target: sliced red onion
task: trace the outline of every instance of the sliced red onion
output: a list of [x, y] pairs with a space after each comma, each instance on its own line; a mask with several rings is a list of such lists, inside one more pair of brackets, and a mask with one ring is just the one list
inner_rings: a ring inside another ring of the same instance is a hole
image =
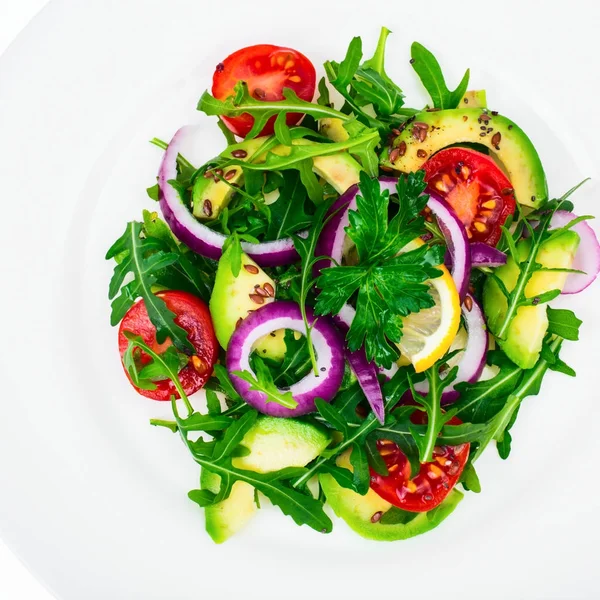
[[[460, 394], [455, 389], [456, 385], [463, 382], [471, 383], [478, 380], [485, 366], [488, 347], [488, 338], [487, 329], [482, 310], [479, 305], [471, 295], [467, 295], [462, 308], [462, 312], [468, 336], [468, 340], [458, 364], [458, 371], [456, 380], [442, 393], [442, 403], [446, 404], [456, 401]], [[415, 384], [415, 390], [425, 396], [429, 390], [429, 385], [427, 380]]]
[[290, 409], [273, 402], [266, 402], [266, 395], [262, 392], [251, 390], [251, 384], [234, 375], [235, 371], [252, 371], [250, 364], [253, 343], [277, 329], [289, 329], [305, 334], [305, 326], [299, 306], [293, 302], [277, 301], [259, 308], [242, 321], [230, 339], [227, 352], [227, 367], [234, 387], [246, 402], [264, 414], [279, 417], [295, 417], [315, 411], [315, 399], [320, 398], [328, 402], [332, 400], [341, 385], [344, 372], [343, 339], [340, 333], [326, 317], [315, 318], [311, 310], [307, 309], [308, 322], [313, 326], [311, 335], [312, 341], [317, 357], [318, 376], [311, 372], [284, 392], [289, 390], [298, 404], [296, 408]]
[[475, 242], [470, 244], [472, 267], [490, 267], [490, 268], [503, 266], [507, 261], [507, 255], [503, 252], [492, 246], [481, 242]]
[[436, 217], [439, 226], [445, 238], [452, 260], [452, 276], [461, 300], [465, 299], [467, 292], [469, 283], [471, 268], [471, 255], [465, 227], [448, 203], [443, 200], [436, 194], [430, 192], [430, 196], [427, 206]]
[[[503, 252], [492, 246], [481, 242], [474, 242], [469, 245], [471, 256], [471, 267], [488, 267], [493, 268], [503, 266], [507, 261], [507, 255]], [[445, 263], [448, 268], [452, 268], [453, 262], [450, 252], [447, 252], [445, 258]]]
[[[175, 236], [195, 252], [212, 259], [218, 260], [222, 253], [222, 248], [227, 237], [213, 230], [196, 220], [189, 209], [184, 204], [179, 194], [168, 182], [177, 178], [177, 158], [187, 137], [192, 133], [194, 127], [186, 126], [178, 130], [169, 144], [160, 167], [158, 178], [160, 206], [165, 220], [173, 232]], [[256, 261], [259, 265], [269, 267], [291, 264], [297, 261], [299, 257], [290, 238], [256, 244], [243, 242], [242, 246], [245, 252]]]
[[[568, 274], [562, 294], [575, 294], [580, 292], [587, 288], [596, 278], [600, 272], [600, 245], [595, 233], [588, 223], [584, 221], [572, 226], [572, 230], [576, 232], [580, 237], [580, 244], [571, 269], [583, 271], [585, 274], [574, 273]], [[555, 212], [550, 224], [550, 229], [556, 229], [562, 227], [577, 218], [576, 214], [560, 210]]]
[[[377, 419], [383, 424], [385, 420], [384, 401], [383, 395], [378, 378], [378, 368], [374, 362], [369, 362], [366, 356], [364, 348], [362, 348], [357, 351], [352, 352], [347, 349], [345, 353], [349, 363], [357, 378], [360, 386], [364, 393]], [[346, 304], [334, 319], [336, 323], [346, 334], [349, 329], [356, 314], [355, 310], [351, 305]]]

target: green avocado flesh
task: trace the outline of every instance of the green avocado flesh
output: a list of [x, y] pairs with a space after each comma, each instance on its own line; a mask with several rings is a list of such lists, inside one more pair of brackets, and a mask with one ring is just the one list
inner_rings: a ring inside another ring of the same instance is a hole
[[414, 119], [395, 139], [391, 148], [385, 146], [379, 163], [384, 167], [404, 172], [411, 172], [419, 170], [429, 157], [445, 147], [459, 143], [475, 143], [485, 145], [504, 167], [514, 188], [516, 199], [520, 204], [535, 208], [547, 199], [548, 193], [546, 178], [538, 153], [527, 135], [513, 122], [505, 117], [481, 108], [461, 108], [452, 110], [426, 111], [417, 114]]
[[[224, 167], [222, 176], [228, 181], [222, 181], [213, 177], [197, 177], [192, 192], [192, 211], [195, 217], [201, 220], [212, 220], [217, 218], [222, 211], [228, 204], [236, 190], [233, 184], [239, 187], [243, 182], [243, 172], [241, 166]], [[337, 152], [337, 153], [313, 158], [313, 170], [336, 190], [340, 194], [359, 181], [359, 174], [362, 169], [359, 163], [347, 152]], [[230, 147], [220, 155], [225, 158], [234, 158], [245, 161], [251, 160], [256, 163], [264, 162], [268, 150], [279, 155], [284, 155], [289, 151], [289, 147], [274, 144], [274, 138], [269, 136], [250, 139]], [[308, 140], [301, 139], [293, 141], [296, 144], [310, 144]]]
[[[237, 468], [263, 473], [277, 471], [287, 467], [303, 467], [317, 457], [329, 444], [331, 440], [327, 432], [308, 423], [290, 419], [260, 416], [254, 425], [245, 436], [241, 444], [249, 450], [249, 455], [233, 458], [233, 465]], [[205, 508], [206, 531], [216, 543], [222, 543], [242, 528], [256, 512], [254, 488], [247, 483], [238, 481], [234, 484], [230, 495], [226, 500]], [[201, 475], [201, 488], [218, 494], [220, 483], [220, 476], [203, 469]]]
[[[215, 283], [209, 304], [217, 339], [225, 350], [239, 320], [245, 318], [254, 310], [263, 305], [275, 301], [276, 283], [249, 256], [242, 252], [241, 260], [242, 266], [236, 278], [232, 270], [233, 246], [230, 246], [220, 258], [215, 278]], [[284, 330], [279, 330], [262, 338], [256, 342], [254, 349], [262, 356], [275, 360], [282, 360], [286, 350], [284, 339]], [[256, 286], [273, 292], [271, 296], [262, 296], [256, 292]]]
[[[393, 507], [390, 503], [383, 499], [370, 489], [364, 497], [351, 490], [340, 486], [330, 474], [321, 474], [318, 479], [328, 502], [337, 516], [345, 521], [351, 529], [366, 539], [381, 541], [394, 541], [407, 539], [422, 534], [435, 528], [448, 516], [452, 513], [464, 496], [460, 491], [453, 490], [444, 501], [437, 508], [425, 513], [418, 513], [413, 519], [406, 523], [385, 524], [381, 523], [381, 518]], [[347, 457], [343, 456], [337, 462], [346, 468], [350, 466]]]
[[[496, 339], [499, 345], [513, 362], [523, 369], [531, 369], [539, 359], [543, 341], [548, 327], [546, 304], [541, 303], [535, 306], [523, 306], [518, 309], [503, 339]], [[580, 240], [579, 235], [572, 230], [568, 230], [541, 245], [536, 262], [547, 268], [569, 269], [572, 265]], [[508, 307], [507, 301], [496, 281], [488, 277], [485, 284], [483, 294], [483, 306], [490, 332], [495, 335], [503, 324]], [[563, 290], [568, 273], [560, 272], [534, 272], [525, 289], [525, 297], [532, 298], [553, 289]], [[505, 265], [495, 270], [495, 274], [505, 285], [509, 292], [515, 288], [520, 272], [519, 267], [510, 256]], [[524, 239], [516, 246], [521, 260], [525, 260], [529, 252], [531, 244], [530, 239]]]
[[487, 96], [485, 90], [473, 90], [471, 91], [467, 91], [461, 100], [459, 104], [460, 108], [487, 108]]

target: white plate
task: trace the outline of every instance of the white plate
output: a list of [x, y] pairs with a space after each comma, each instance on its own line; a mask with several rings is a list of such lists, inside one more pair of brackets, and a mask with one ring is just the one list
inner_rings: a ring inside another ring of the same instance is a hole
[[[395, 597], [501, 598], [591, 598], [597, 595], [598, 482], [597, 387], [596, 379], [600, 332], [594, 309], [600, 300], [600, 284], [574, 299], [572, 305], [585, 322], [580, 343], [567, 345], [563, 357], [580, 372], [577, 380], [550, 374], [539, 397], [526, 400], [514, 431], [513, 454], [503, 463], [491, 448], [478, 465], [484, 493], [468, 496], [453, 516], [434, 532], [404, 543], [380, 544], [364, 541], [338, 521], [332, 535], [322, 536], [271, 510], [264, 510], [244, 532], [223, 546], [214, 546], [204, 533], [202, 514], [185, 496], [197, 483], [198, 471], [174, 435], [147, 426], [147, 417], [166, 413], [165, 407], [135, 396], [122, 374], [106, 294], [111, 268], [102, 255], [127, 222], [150, 204], [143, 189], [152, 183], [161, 154], [146, 142], [155, 135], [167, 139], [182, 122], [210, 123], [193, 109], [221, 57], [249, 43], [271, 42], [297, 47], [316, 61], [342, 57], [351, 36], [360, 34], [370, 49], [383, 23], [396, 32], [389, 42], [389, 71], [407, 90], [409, 104], [423, 101], [408, 64], [410, 42], [416, 38], [436, 52], [452, 82], [466, 66], [472, 66], [472, 87], [487, 87], [489, 102], [522, 124], [536, 143], [547, 169], [552, 194], [558, 195], [583, 177], [598, 175], [597, 133], [600, 119], [595, 103], [600, 86], [595, 61], [600, 52], [597, 4], [571, 3], [568, 11], [516, 2], [486, 7], [481, 3], [315, 2], [243, 2], [66, 0], [50, 4], [0, 60], [0, 163], [4, 222], [3, 233], [2, 358], [3, 392], [0, 427], [0, 525], [3, 537], [58, 597], [64, 600], [231, 598], [293, 599], [307, 596], [359, 599], [375, 593]], [[576, 198], [578, 213], [598, 212], [598, 188], [591, 184]], [[207, 135], [207, 157], [221, 142], [213, 127]]]

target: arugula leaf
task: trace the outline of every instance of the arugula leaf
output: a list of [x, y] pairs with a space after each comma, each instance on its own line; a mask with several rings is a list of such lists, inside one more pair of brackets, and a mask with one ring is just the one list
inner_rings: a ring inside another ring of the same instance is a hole
[[286, 346], [286, 351], [283, 359], [281, 363], [278, 367], [277, 373], [274, 377], [274, 382], [278, 385], [290, 386], [308, 374], [311, 368], [311, 361], [308, 347], [306, 337], [302, 336], [297, 339], [294, 331], [286, 329], [284, 333], [284, 342]]
[[133, 344], [129, 344], [123, 356], [123, 364], [133, 383], [135, 385], [140, 389], [147, 390], [155, 390], [157, 387], [153, 381], [140, 377], [138, 366], [138, 361], [136, 360], [135, 353], [136, 348]]
[[433, 453], [443, 426], [454, 416], [454, 411], [450, 410], [443, 413], [441, 409], [441, 398], [443, 390], [450, 385], [456, 379], [458, 367], [454, 367], [442, 380], [439, 372], [441, 365], [439, 361], [425, 373], [429, 382], [429, 390], [427, 396], [422, 396], [414, 390], [411, 381], [411, 388], [413, 399], [424, 408], [427, 415], [427, 426], [424, 435], [411, 422], [410, 431], [419, 450], [419, 458], [421, 463], [431, 462]]
[[481, 493], [481, 485], [476, 471], [471, 461], [469, 461], [465, 467], [461, 476], [460, 481], [465, 489], [472, 492], [477, 493]]
[[[328, 60], [324, 65], [326, 74], [331, 84], [341, 95], [346, 100], [341, 112], [346, 113], [353, 113], [359, 121], [368, 127], [378, 129], [382, 135], [387, 134], [389, 130], [399, 125], [416, 111], [403, 109], [404, 99], [402, 91], [385, 72], [384, 66], [386, 41], [390, 31], [383, 26], [374, 56], [360, 64], [363, 56], [361, 38], [355, 38], [351, 41], [344, 60], [340, 63]], [[368, 110], [362, 109], [368, 105], [372, 105], [375, 116]]]
[[443, 109], [453, 109], [459, 106], [460, 101], [467, 89], [471, 70], [467, 69], [463, 78], [458, 86], [454, 91], [450, 91], [447, 86], [445, 79], [438, 61], [433, 54], [418, 42], [414, 42], [411, 47], [411, 63], [413, 67], [430, 96], [433, 102], [434, 108]]
[[306, 330], [305, 335], [311, 361], [313, 371], [318, 377], [318, 371], [314, 349], [311, 339], [311, 332], [313, 323], [309, 323], [306, 306], [307, 301], [309, 294], [314, 286], [313, 267], [322, 257], [316, 257], [315, 252], [318, 240], [323, 228], [332, 215], [327, 216], [327, 212], [335, 200], [332, 198], [319, 206], [314, 216], [313, 226], [309, 231], [307, 237], [301, 237], [298, 235], [292, 235], [294, 246], [300, 257], [302, 266], [299, 284], [299, 303]]
[[[169, 346], [161, 356], [164, 362], [168, 365], [169, 369], [177, 373], [189, 363], [189, 357], [185, 354], [177, 352], [176, 348], [173, 346]], [[164, 366], [153, 360], [141, 369], [138, 374], [139, 378], [154, 381], [152, 382], [168, 379], [168, 377], [165, 373]]]
[[230, 456], [240, 444], [246, 434], [252, 427], [255, 423], [258, 416], [258, 412], [253, 410], [246, 413], [238, 420], [233, 422], [225, 431], [223, 438], [216, 443], [214, 450], [211, 456], [214, 460], [218, 461]]
[[246, 137], [247, 140], [256, 137], [272, 117], [276, 116], [276, 136], [279, 142], [284, 145], [291, 145], [291, 139], [289, 132], [289, 128], [285, 122], [285, 117], [290, 113], [299, 113], [311, 115], [316, 119], [328, 117], [339, 118], [346, 120], [348, 116], [330, 107], [305, 101], [299, 98], [291, 88], [283, 88], [284, 101], [263, 101], [255, 99], [249, 92], [245, 82], [240, 81], [235, 86], [233, 95], [222, 101], [215, 98], [205, 90], [198, 103], [197, 109], [210, 116], [220, 116], [235, 117], [246, 113], [254, 117], [254, 125]]
[[429, 197], [421, 195], [425, 188], [422, 171], [400, 178], [398, 183], [399, 211], [388, 223], [389, 192], [381, 191], [379, 181], [370, 179], [366, 173], [361, 173], [356, 211], [349, 211], [349, 226], [345, 229], [356, 246], [360, 261], [359, 265], [329, 267], [322, 270], [318, 284], [320, 291], [315, 308], [316, 314], [336, 314], [357, 293], [357, 314], [347, 335], [348, 348], [354, 352], [364, 345], [368, 359], [389, 368], [398, 355], [397, 345], [402, 335], [402, 317], [434, 305], [427, 281], [442, 274], [435, 266], [443, 262], [443, 248], [439, 246], [430, 247], [426, 245], [411, 251], [398, 255], [403, 248], [424, 231], [424, 220], [420, 213]]
[[567, 340], [574, 341], [578, 341], [579, 337], [579, 330], [582, 322], [572, 311], [563, 309], [554, 309], [548, 306], [547, 308], [548, 322], [549, 320], [548, 332], [559, 336]]
[[256, 371], [256, 375], [248, 371], [234, 371], [232, 374], [251, 384], [250, 389], [265, 394], [265, 401], [268, 403], [273, 402], [290, 409], [295, 409], [298, 405], [290, 391], [283, 392], [274, 384], [272, 375], [269, 369], [260, 357], [255, 357], [253, 363]]
[[[173, 252], [166, 252], [161, 242], [155, 238], [141, 238], [142, 226], [139, 222], [129, 222], [122, 236], [111, 246], [106, 255], [106, 260], [121, 255], [121, 262], [115, 266], [109, 289], [109, 299], [113, 300], [112, 305], [111, 322], [113, 326], [119, 323], [138, 297], [142, 297], [151, 321], [156, 328], [157, 342], [164, 343], [168, 336], [180, 350], [192, 353], [194, 348], [188, 339], [186, 331], [174, 322], [175, 314], [169, 310], [163, 300], [152, 292], [152, 287], [157, 281], [156, 272], [178, 261], [178, 255]], [[125, 278], [130, 273], [133, 277], [132, 281], [124, 285]]]
[[[368, 489], [368, 468], [365, 475], [365, 470], [363, 462], [364, 452], [359, 449], [354, 459], [358, 468], [351, 476], [340, 473], [333, 460], [337, 456], [349, 448], [353, 448], [353, 455], [356, 447], [364, 447], [366, 440], [370, 433], [376, 430], [380, 424], [375, 415], [371, 411], [364, 420], [357, 422], [348, 422], [345, 416], [348, 410], [353, 411], [352, 406], [356, 407], [357, 396], [351, 395], [350, 399], [346, 399], [341, 407], [328, 404], [318, 398], [316, 404], [319, 415], [318, 420], [339, 431], [343, 434], [343, 440], [325, 454], [317, 458], [293, 484], [293, 488], [303, 488], [312, 477], [323, 469], [335, 476], [338, 483], [352, 489], [358, 493], [364, 494]], [[408, 369], [404, 368], [399, 370], [383, 387], [383, 392], [386, 399], [386, 411], [397, 404], [404, 394], [409, 388]], [[330, 470], [335, 466], [337, 476]], [[386, 423], [393, 419], [389, 414]]]
[[389, 510], [384, 513], [379, 521], [380, 524], [385, 525], [407, 524], [414, 520], [420, 513], [405, 511], [393, 505]]
[[273, 240], [280, 239], [298, 231], [303, 230], [311, 226], [312, 221], [312, 217], [306, 213], [305, 208], [307, 194], [298, 173], [286, 170], [283, 174], [283, 184], [280, 190], [279, 198], [269, 207], [271, 216], [267, 228], [266, 235], [268, 239]]

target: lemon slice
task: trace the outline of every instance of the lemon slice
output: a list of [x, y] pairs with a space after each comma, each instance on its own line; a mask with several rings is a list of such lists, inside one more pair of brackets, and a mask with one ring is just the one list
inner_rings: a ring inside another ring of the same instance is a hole
[[430, 291], [435, 303], [433, 307], [411, 314], [403, 319], [403, 336], [398, 346], [402, 354], [399, 363], [406, 364], [407, 359], [413, 365], [417, 373], [425, 371], [446, 354], [456, 337], [460, 326], [460, 317], [461, 313], [459, 296], [451, 275], [444, 266], [438, 266], [442, 273], [440, 277], [428, 281]]

